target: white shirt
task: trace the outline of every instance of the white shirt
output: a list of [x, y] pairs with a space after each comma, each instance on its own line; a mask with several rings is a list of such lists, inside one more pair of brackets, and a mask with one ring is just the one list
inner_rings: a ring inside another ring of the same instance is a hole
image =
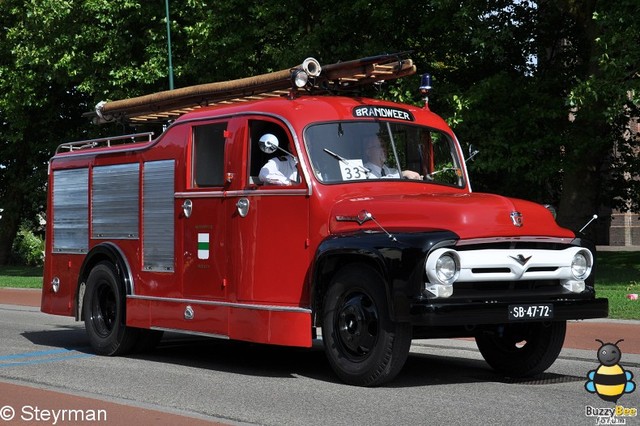
[[285, 185], [292, 185], [293, 183], [297, 183], [298, 174], [296, 164], [297, 166], [297, 161], [291, 156], [287, 155], [282, 157], [275, 157], [269, 160], [261, 169], [259, 173], [259, 177], [260, 181], [266, 184]]

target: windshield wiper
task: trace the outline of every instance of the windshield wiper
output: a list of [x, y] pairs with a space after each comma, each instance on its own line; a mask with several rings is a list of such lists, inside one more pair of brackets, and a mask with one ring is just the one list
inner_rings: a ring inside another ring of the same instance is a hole
[[[349, 160], [334, 152], [326, 148], [322, 149], [328, 154], [330, 155], [339, 161], [343, 162], [345, 165], [349, 166], [353, 166], [353, 164], [349, 162]], [[367, 175], [370, 173], [369, 169], [363, 166], [358, 165], [356, 166]]]
[[461, 169], [457, 167], [444, 167], [431, 173], [430, 172], [430, 176], [433, 176], [443, 172], [450, 171], [456, 171], [458, 174], [458, 171]]
[[326, 148], [322, 149], [327, 153], [332, 156], [338, 160], [343, 162], [344, 164], [349, 165], [349, 164], [348, 160], [336, 153]]

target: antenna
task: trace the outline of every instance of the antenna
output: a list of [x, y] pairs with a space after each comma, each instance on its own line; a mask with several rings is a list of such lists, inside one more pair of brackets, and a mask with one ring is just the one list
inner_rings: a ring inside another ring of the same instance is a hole
[[598, 215], [596, 214], [594, 214], [592, 218], [579, 230], [579, 233], [582, 233], [592, 222], [598, 218]]
[[397, 240], [394, 235], [388, 232], [375, 218], [370, 212], [366, 211], [365, 210], [364, 216], [368, 219], [373, 221], [388, 237], [390, 239], [395, 242], [397, 242]]

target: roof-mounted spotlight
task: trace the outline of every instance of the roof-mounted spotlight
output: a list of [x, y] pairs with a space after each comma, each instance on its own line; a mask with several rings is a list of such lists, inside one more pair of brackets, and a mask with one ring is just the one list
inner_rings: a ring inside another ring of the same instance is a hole
[[292, 82], [294, 89], [298, 89], [302, 88], [306, 86], [313, 86], [314, 82], [314, 78], [320, 75], [322, 69], [320, 63], [316, 59], [309, 57], [303, 61], [300, 67], [292, 71]]
[[307, 85], [309, 78], [309, 76], [304, 70], [300, 69], [296, 69], [292, 74], [292, 81], [295, 88], [302, 88]]

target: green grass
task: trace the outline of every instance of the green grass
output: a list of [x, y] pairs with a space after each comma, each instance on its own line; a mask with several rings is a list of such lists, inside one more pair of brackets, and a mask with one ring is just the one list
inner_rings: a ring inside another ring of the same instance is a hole
[[[626, 294], [633, 293], [640, 294], [640, 252], [599, 252], [596, 274], [596, 292], [598, 297], [604, 297], [609, 298], [610, 318], [621, 319], [640, 319], [640, 300], [633, 301], [626, 298]], [[42, 268], [17, 266], [0, 266], [0, 287], [41, 288], [42, 284]]]
[[12, 266], [0, 266], [0, 287], [29, 288], [42, 288], [42, 281], [43, 271], [42, 267]]
[[596, 274], [596, 293], [598, 297], [605, 297], [609, 299], [609, 317], [619, 319], [640, 319], [640, 300], [628, 300], [625, 295], [632, 293], [640, 294], [640, 252], [626, 252], [599, 252], [597, 255], [598, 260]]

